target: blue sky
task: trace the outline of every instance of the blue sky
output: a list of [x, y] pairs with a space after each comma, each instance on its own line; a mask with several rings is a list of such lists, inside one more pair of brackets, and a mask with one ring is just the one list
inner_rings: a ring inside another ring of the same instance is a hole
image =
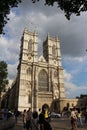
[[41, 54], [42, 46], [43, 39], [46, 38], [48, 32], [53, 37], [58, 36], [60, 43], [61, 47], [62, 63], [64, 71], [64, 85], [65, 89], [66, 97], [73, 98], [77, 96], [80, 96], [80, 94], [87, 94], [87, 51], [86, 53], [87, 45], [87, 12], [83, 13], [79, 16], [72, 15], [70, 20], [68, 21], [64, 15], [64, 14], [56, 5], [52, 7], [44, 6], [43, 0], [34, 4], [32, 4], [29, 0], [25, 0], [25, 1], [20, 4], [19, 4], [18, 8], [13, 8], [10, 13], [9, 17], [10, 19], [8, 23], [5, 27], [4, 30], [5, 30], [5, 34], [4, 36], [0, 36], [0, 60], [3, 60], [7, 62], [8, 66], [8, 73], [9, 71], [8, 77], [10, 82], [11, 82], [15, 79], [17, 71], [17, 66], [19, 62], [20, 45], [20, 41], [24, 28], [26, 27], [31, 31], [37, 30], [39, 34], [39, 54]]

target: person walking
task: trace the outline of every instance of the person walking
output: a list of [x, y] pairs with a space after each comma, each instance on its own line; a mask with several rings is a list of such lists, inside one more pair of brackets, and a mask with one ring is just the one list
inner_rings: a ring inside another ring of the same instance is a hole
[[32, 130], [39, 130], [39, 123], [38, 112], [36, 111], [34, 111], [32, 115], [33, 119], [32, 117]]
[[26, 122], [27, 114], [26, 109], [24, 109], [23, 116], [23, 127], [25, 130], [26, 126]]
[[19, 112], [17, 108], [16, 107], [14, 111], [15, 119], [15, 120], [17, 124], [19, 113]]
[[79, 128], [80, 126], [83, 127], [82, 119], [81, 115], [82, 117], [82, 114], [80, 110], [81, 109], [78, 109], [77, 116], [77, 123]]
[[85, 124], [87, 121], [87, 106], [85, 109], [84, 115], [85, 119]]
[[48, 109], [46, 108], [44, 115], [44, 116], [47, 121], [49, 117], [48, 113]]
[[71, 130], [78, 130], [77, 125], [77, 119], [74, 107], [71, 111], [71, 126], [72, 126]]
[[26, 130], [31, 130], [32, 126], [31, 119], [32, 121], [32, 115], [31, 108], [29, 108], [28, 112], [27, 110], [26, 119]]
[[39, 116], [39, 118], [40, 130], [52, 130], [52, 128], [48, 121], [44, 118], [44, 113], [42, 111]]

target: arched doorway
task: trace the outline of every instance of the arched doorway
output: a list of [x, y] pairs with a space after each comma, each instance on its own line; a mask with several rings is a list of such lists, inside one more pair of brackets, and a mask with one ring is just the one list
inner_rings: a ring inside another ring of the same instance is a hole
[[58, 99], [54, 99], [51, 104], [50, 108], [51, 112], [53, 111], [57, 113], [60, 113], [60, 107], [59, 103], [60, 103]]
[[43, 114], [47, 108], [49, 112], [50, 109], [48, 104], [43, 104], [42, 109]]

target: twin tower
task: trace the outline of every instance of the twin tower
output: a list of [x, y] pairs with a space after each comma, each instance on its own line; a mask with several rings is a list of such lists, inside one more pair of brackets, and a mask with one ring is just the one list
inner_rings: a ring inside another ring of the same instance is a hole
[[45, 104], [48, 105], [50, 109], [54, 109], [55, 106], [52, 106], [52, 102], [55, 100], [65, 98], [64, 83], [64, 79], [63, 70], [61, 62], [61, 58], [60, 43], [58, 39], [58, 37], [54, 38], [50, 37], [49, 33], [48, 36], [47, 34], [46, 40], [43, 41], [43, 56], [42, 54], [39, 58], [38, 55], [38, 34], [36, 31], [32, 32], [31, 32], [26, 29], [25, 29], [22, 36], [21, 40], [20, 55], [18, 69], [18, 74], [17, 78], [18, 84], [18, 102], [17, 100], [18, 109], [22, 111], [22, 110], [27, 109], [30, 107], [32, 108], [32, 112], [34, 110], [38, 110], [38, 109], [43, 107], [41, 106]]

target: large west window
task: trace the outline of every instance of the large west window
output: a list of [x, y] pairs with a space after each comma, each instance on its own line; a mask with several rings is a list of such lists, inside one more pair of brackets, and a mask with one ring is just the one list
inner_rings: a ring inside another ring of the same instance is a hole
[[48, 89], [48, 78], [47, 74], [45, 70], [41, 70], [38, 76], [38, 86], [40, 91], [47, 91]]

